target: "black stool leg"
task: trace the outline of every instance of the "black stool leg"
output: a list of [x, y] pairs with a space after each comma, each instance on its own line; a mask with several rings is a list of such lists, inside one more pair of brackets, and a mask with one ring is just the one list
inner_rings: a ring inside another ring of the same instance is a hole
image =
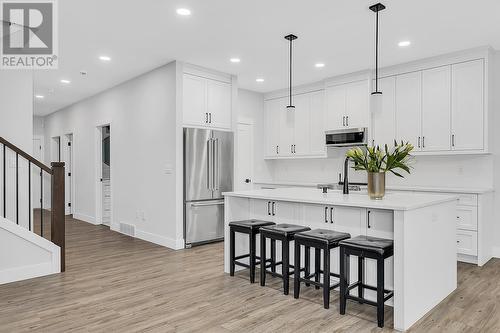
[[[305, 275], [306, 277], [310, 275], [310, 248], [309, 246], [305, 246]], [[309, 283], [305, 283], [306, 286], [310, 286], [310, 284]]]
[[289, 241], [290, 240], [286, 239], [282, 241], [282, 257], [283, 263], [282, 268], [283, 284], [284, 294], [287, 295], [289, 294]]
[[235, 233], [233, 229], [231, 227], [230, 230], [230, 276], [234, 276], [235, 268]]
[[330, 298], [330, 252], [327, 246], [324, 249], [324, 258], [323, 279], [323, 294], [324, 308], [327, 309], [329, 308]]
[[271, 272], [276, 273], [276, 241], [273, 239], [271, 239]]
[[256, 253], [256, 235], [252, 230], [249, 235], [249, 261], [250, 269], [249, 267], [250, 273], [250, 283], [254, 283], [255, 281], [255, 273]]
[[261, 256], [260, 263], [260, 284], [261, 286], [265, 286], [266, 271], [266, 239], [265, 235], [261, 232], [260, 241], [260, 258]]
[[384, 258], [380, 256], [377, 260], [377, 315], [378, 327], [384, 327]]
[[[358, 287], [358, 297], [363, 298], [364, 298], [364, 289], [362, 285], [363, 283], [364, 285], [364, 257], [360, 256], [358, 256], [358, 281], [360, 284]], [[362, 304], [362, 302], [358, 302], [361, 304]]]
[[[299, 242], [295, 241], [294, 248], [294, 298], [299, 298], [300, 288], [300, 266], [301, 246]], [[307, 246], [306, 248], [306, 254], [307, 252]]]
[[[321, 251], [319, 248], [315, 248], [315, 278], [314, 276], [315, 282], [320, 282], [320, 273], [321, 267], [320, 269], [321, 257]], [[315, 289], [319, 289], [320, 288], [319, 286], [315, 286]]]
[[346, 297], [348, 292], [347, 288], [350, 280], [349, 275], [349, 261], [350, 259], [348, 253], [347, 255], [345, 249], [342, 245], [340, 248], [340, 315], [344, 315], [346, 311]]

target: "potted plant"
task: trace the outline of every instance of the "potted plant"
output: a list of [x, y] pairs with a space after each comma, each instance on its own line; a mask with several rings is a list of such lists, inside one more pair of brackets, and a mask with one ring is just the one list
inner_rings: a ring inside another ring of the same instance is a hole
[[385, 194], [385, 176], [386, 172], [390, 172], [399, 177], [403, 177], [403, 175], [395, 170], [401, 169], [409, 174], [411, 168], [410, 164], [412, 157], [410, 153], [415, 147], [408, 142], [399, 144], [395, 140], [394, 148], [390, 149], [385, 145], [383, 151], [379, 146], [375, 147], [367, 147], [363, 149], [358, 146], [347, 151], [346, 156], [354, 161], [353, 169], [358, 170], [365, 170], [368, 174], [368, 194], [371, 199], [382, 199]]

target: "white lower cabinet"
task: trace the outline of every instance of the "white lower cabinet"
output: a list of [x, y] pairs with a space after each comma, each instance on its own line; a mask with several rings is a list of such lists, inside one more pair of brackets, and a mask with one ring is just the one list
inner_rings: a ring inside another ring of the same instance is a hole
[[473, 231], [463, 230], [457, 230], [457, 250], [459, 254], [461, 254], [473, 256], [477, 256], [478, 252], [477, 251], [477, 232]]

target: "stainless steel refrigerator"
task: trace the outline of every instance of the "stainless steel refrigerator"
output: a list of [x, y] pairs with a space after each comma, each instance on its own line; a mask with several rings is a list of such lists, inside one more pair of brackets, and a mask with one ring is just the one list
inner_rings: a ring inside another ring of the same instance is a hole
[[223, 240], [224, 234], [224, 201], [221, 193], [233, 190], [233, 133], [229, 132], [190, 128], [184, 128], [184, 231], [186, 247]]

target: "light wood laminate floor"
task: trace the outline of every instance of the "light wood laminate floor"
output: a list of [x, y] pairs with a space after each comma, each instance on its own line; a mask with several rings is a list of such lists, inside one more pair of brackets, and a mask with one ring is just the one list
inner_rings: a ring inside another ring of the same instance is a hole
[[[268, 278], [269, 285], [265, 287], [249, 283], [246, 271], [231, 277], [223, 273], [223, 247], [221, 243], [185, 250], [175, 251], [113, 232], [106, 228], [67, 218], [67, 271], [61, 274], [8, 284], [0, 286], [0, 332], [7, 332], [260, 332], [392, 332], [392, 309], [386, 306], [386, 329], [377, 329], [375, 307], [349, 302], [346, 316], [338, 315], [338, 292], [332, 292], [330, 310], [323, 309], [321, 291], [303, 287], [300, 300], [282, 294], [280, 279]], [[482, 268], [466, 264], [459, 264], [459, 288], [424, 318], [412, 327], [411, 332], [500, 332], [500, 260], [494, 259]]]

